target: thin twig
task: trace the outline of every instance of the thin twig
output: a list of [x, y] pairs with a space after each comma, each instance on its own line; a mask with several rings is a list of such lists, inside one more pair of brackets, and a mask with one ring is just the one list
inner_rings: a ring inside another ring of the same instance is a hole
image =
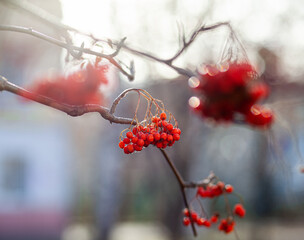
[[[177, 180], [179, 184], [182, 194], [184, 203], [187, 209], [190, 211], [190, 207], [186, 196], [185, 189], [184, 181], [182, 177], [177, 169], [165, 151], [166, 150], [160, 149], [161, 152], [169, 165]], [[194, 236], [197, 236], [197, 232], [191, 214], [189, 214], [189, 216], [191, 224], [192, 229]]]
[[137, 91], [137, 92], [141, 90], [139, 89], [134, 88], [130, 88], [123, 91], [123, 92], [119, 94], [113, 102], [111, 107], [110, 110], [110, 114], [114, 114], [115, 111], [118, 104], [121, 100], [121, 99], [125, 97], [128, 92], [133, 91]]
[[209, 26], [204, 26], [204, 25], [197, 29], [193, 31], [193, 32], [190, 37], [188, 41], [184, 40], [183, 43], [183, 45], [180, 50], [178, 50], [176, 54], [174, 56], [167, 60], [165, 61], [172, 62], [178, 58], [194, 41], [200, 33], [215, 29], [222, 26], [228, 26], [231, 31], [232, 29], [229, 22], [223, 22], [221, 23], [217, 23], [213, 25]]
[[122, 46], [125, 39], [123, 39], [117, 44], [117, 48], [113, 53], [109, 54], [105, 54], [98, 52], [92, 50], [88, 48], [84, 48], [83, 45], [79, 47], [70, 44], [59, 40], [39, 32], [31, 28], [22, 27], [18, 26], [4, 25], [0, 25], [0, 31], [6, 31], [17, 32], [27, 34], [38, 38], [65, 49], [70, 52], [72, 51], [70, 50], [77, 51], [80, 53], [85, 53], [91, 55], [97, 56], [106, 59], [115, 66], [125, 75], [131, 80], [135, 79], [134, 78], [134, 75], [127, 72], [121, 67], [113, 57], [117, 55]]

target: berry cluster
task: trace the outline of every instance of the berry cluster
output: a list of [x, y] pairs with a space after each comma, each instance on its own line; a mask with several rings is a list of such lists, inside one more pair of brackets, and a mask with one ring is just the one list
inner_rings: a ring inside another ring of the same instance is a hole
[[135, 151], [142, 151], [143, 147], [147, 147], [151, 144], [159, 148], [165, 149], [167, 146], [171, 146], [180, 139], [181, 130], [168, 121], [166, 121], [168, 115], [164, 112], [162, 112], [159, 117], [156, 115], [151, 118], [151, 122], [146, 125], [138, 124], [131, 131], [130, 127], [126, 133], [125, 137], [120, 137], [119, 147], [123, 150], [125, 154], [129, 154]]
[[199, 226], [204, 226], [208, 228], [213, 224], [217, 223], [219, 215], [218, 214], [214, 214], [210, 219], [202, 217], [196, 212], [192, 210], [191, 212], [186, 208], [183, 211], [184, 216], [185, 216], [183, 219], [183, 223], [186, 227], [187, 226], [191, 223], [190, 217], [190, 213], [191, 214], [191, 218], [193, 222], [197, 224]]
[[226, 184], [226, 185], [221, 181], [219, 181], [215, 184], [209, 184], [205, 187], [207, 188], [201, 187], [199, 187], [196, 194], [203, 198], [207, 197], [210, 198], [217, 197], [223, 194], [224, 193], [232, 193], [234, 189], [232, 188], [234, 187], [229, 184]]
[[235, 222], [232, 217], [228, 217], [226, 218], [221, 220], [221, 221], [218, 227], [219, 230], [225, 232], [227, 234], [233, 231], [234, 230]]
[[269, 127], [273, 120], [272, 111], [256, 104], [260, 100], [266, 97], [269, 92], [269, 88], [264, 84], [260, 82], [254, 81], [256, 78], [256, 73], [252, 66], [246, 63], [240, 64], [232, 63], [225, 68], [222, 68], [221, 71], [216, 68], [211, 66], [205, 67], [204, 72], [200, 74], [199, 78], [193, 77], [189, 79], [189, 84], [191, 88], [196, 89], [200, 96], [190, 98], [189, 103], [192, 108], [203, 116], [218, 121], [230, 122], [236, 120], [237, 115], [241, 116], [245, 122], [255, 126]]
[[108, 83], [106, 73], [108, 69], [108, 65], [101, 65], [96, 62], [95, 64], [89, 63], [86, 65], [83, 64], [81, 68], [74, 72], [66, 76], [63, 75], [41, 79], [41, 80], [30, 88], [31, 91], [37, 94], [42, 95], [57, 101], [57, 102], [64, 103], [71, 105], [96, 104], [102, 104], [104, 101], [103, 95], [100, 91], [100, 86]]
[[193, 210], [189, 211], [188, 209], [184, 209], [183, 214], [184, 215], [183, 222], [184, 225], [187, 226], [191, 223], [191, 220], [199, 226], [209, 227], [218, 223], [219, 223], [218, 228], [221, 231], [228, 233], [233, 232], [235, 224], [234, 217], [235, 216], [242, 218], [246, 215], [246, 211], [241, 203], [236, 203], [232, 211], [230, 207], [229, 202], [225, 200], [228, 217], [220, 219], [220, 214], [216, 212], [209, 218], [207, 216], [198, 198], [213, 198], [218, 197], [225, 194], [230, 194], [234, 192], [233, 186], [229, 184], [225, 184], [224, 182], [220, 181], [209, 181], [209, 183], [201, 187], [198, 187], [196, 197], [201, 207], [201, 214], [199, 214]]

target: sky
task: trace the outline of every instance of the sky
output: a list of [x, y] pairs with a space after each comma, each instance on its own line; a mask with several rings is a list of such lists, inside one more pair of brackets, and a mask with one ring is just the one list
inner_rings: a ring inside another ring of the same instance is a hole
[[[303, 59], [300, 53], [304, 48], [304, 31], [300, 31], [304, 25], [304, 8], [301, 0], [290, 1], [286, 0], [214, 0], [210, 1], [186, 0], [156, 0], [152, 1], [146, 0], [89, 0], [85, 1], [61, 0], [63, 7], [64, 23], [93, 34], [101, 38], [120, 39], [127, 36], [126, 44], [164, 58], [170, 57], [177, 51], [180, 29], [183, 29], [187, 37], [199, 22], [209, 25], [220, 22], [229, 21], [242, 42], [249, 55], [251, 61], [255, 64], [259, 60], [257, 49], [262, 46], [269, 48], [280, 56], [280, 66], [283, 73], [289, 76], [289, 80], [293, 81], [304, 73], [302, 69]], [[208, 62], [216, 62], [223, 48], [224, 43], [228, 35], [227, 29], [221, 28], [210, 33], [202, 34], [187, 52], [177, 62], [178, 66], [194, 69], [199, 65]], [[157, 78], [161, 77], [172, 78], [178, 76], [175, 72], [159, 64], [154, 64], [149, 61], [144, 61], [129, 54], [122, 54], [118, 57], [126, 62], [134, 60], [138, 82], [146, 79], [147, 75], [151, 78]]]

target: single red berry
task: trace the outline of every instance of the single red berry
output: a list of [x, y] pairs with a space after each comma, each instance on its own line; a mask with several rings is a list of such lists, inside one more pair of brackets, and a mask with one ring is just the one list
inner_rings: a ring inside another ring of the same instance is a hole
[[129, 144], [130, 143], [130, 139], [128, 138], [124, 138], [123, 141], [125, 144]]
[[171, 132], [171, 134], [177, 134], [178, 132], [177, 128], [173, 128]]
[[149, 134], [142, 133], [140, 137], [141, 139], [145, 141], [147, 139], [147, 135]]
[[205, 189], [202, 187], [198, 187], [197, 191], [197, 195], [200, 195], [201, 197], [205, 197]]
[[184, 226], [188, 226], [190, 223], [190, 219], [188, 217], [184, 217], [183, 220], [183, 224]]
[[172, 135], [170, 134], [167, 135], [167, 140], [168, 142], [172, 142], [174, 140]]
[[119, 142], [119, 146], [122, 150], [123, 149], [125, 145], [126, 144], [122, 141]]
[[124, 152], [125, 154], [129, 154], [130, 153], [127, 146], [124, 147]]
[[144, 130], [143, 131], [147, 133], [150, 133], [150, 128], [146, 127], [142, 129]]
[[232, 185], [228, 184], [226, 184], [225, 187], [225, 191], [228, 193], [232, 193], [234, 189]]
[[158, 133], [156, 133], [152, 136], [154, 136], [154, 139], [155, 141], [159, 141], [161, 137], [162, 136]]
[[203, 226], [205, 221], [205, 219], [203, 218], [198, 218], [196, 222], [199, 226]]
[[211, 225], [210, 221], [206, 220], [205, 220], [203, 224], [204, 226], [208, 227], [212, 226]]
[[210, 218], [210, 220], [212, 223], [217, 223], [218, 219], [218, 214], [216, 214], [214, 215]]
[[164, 120], [168, 117], [167, 116], [165, 112], [162, 112], [160, 115], [160, 119], [163, 120]]
[[126, 136], [131, 139], [132, 137], [133, 139], [133, 133], [129, 131], [129, 132], [126, 133]]
[[134, 152], [134, 148], [133, 144], [129, 144], [128, 146], [127, 144], [127, 148], [129, 152], [129, 153], [133, 153]]
[[137, 144], [138, 146], [143, 147], [144, 145], [144, 140], [142, 139], [138, 139]]
[[169, 124], [167, 121], [163, 120], [161, 123], [164, 128], [166, 128]]
[[135, 143], [134, 148], [136, 151], [141, 151], [142, 150], [142, 146], [140, 146], [136, 144]]
[[136, 135], [137, 134], [139, 130], [138, 127], [134, 127], [132, 130], [133, 134]]
[[224, 182], [220, 181], [219, 182], [218, 180], [217, 185], [221, 190], [224, 190], [225, 186]]
[[147, 137], [147, 141], [151, 143], [152, 142], [154, 141], [154, 137], [153, 134], [149, 134]]
[[183, 210], [183, 214], [188, 217], [189, 217], [189, 212], [188, 208], [186, 208]]
[[157, 123], [159, 120], [159, 118], [154, 116], [154, 118], [153, 116], [151, 120], [153, 123]]
[[236, 204], [234, 207], [234, 214], [235, 214], [242, 218], [243, 217], [245, 216], [246, 212], [246, 211], [243, 206], [243, 205], [239, 203], [240, 204]]
[[164, 132], [160, 134], [160, 137], [164, 142], [167, 138], [167, 133], [164, 133]]
[[131, 143], [137, 143], [138, 139], [139, 141], [138, 137], [133, 137], [131, 141], [133, 142]]
[[172, 131], [173, 130], [173, 126], [170, 122], [170, 124], [168, 124], [166, 128], [167, 128], [168, 131]]
[[196, 212], [192, 211], [191, 212], [191, 217], [194, 222], [197, 221], [198, 217], [198, 214]]
[[173, 134], [173, 138], [176, 142], [177, 141], [180, 139], [180, 135], [178, 134]]

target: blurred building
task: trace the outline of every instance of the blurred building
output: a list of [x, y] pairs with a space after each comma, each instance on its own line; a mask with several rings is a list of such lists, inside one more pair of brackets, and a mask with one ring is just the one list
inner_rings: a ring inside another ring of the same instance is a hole
[[[37, 108], [38, 104], [31, 104], [17, 96], [3, 91], [0, 96], [0, 110], [1, 114], [0, 125], [0, 239], [60, 239], [61, 232], [67, 223], [69, 214], [69, 204], [71, 196], [71, 176], [69, 164], [71, 160], [72, 151], [70, 137], [63, 121], [54, 121], [52, 115], [45, 115], [43, 109]], [[17, 33], [0, 31], [0, 74], [20, 86], [26, 86], [34, 79], [53, 68], [60, 69], [61, 49], [28, 35]], [[58, 33], [25, 12], [7, 3], [9, 1], [0, 1], [0, 20], [2, 24], [30, 27], [52, 36], [57, 36]], [[30, 1], [60, 17], [61, 10], [59, 1]]]

